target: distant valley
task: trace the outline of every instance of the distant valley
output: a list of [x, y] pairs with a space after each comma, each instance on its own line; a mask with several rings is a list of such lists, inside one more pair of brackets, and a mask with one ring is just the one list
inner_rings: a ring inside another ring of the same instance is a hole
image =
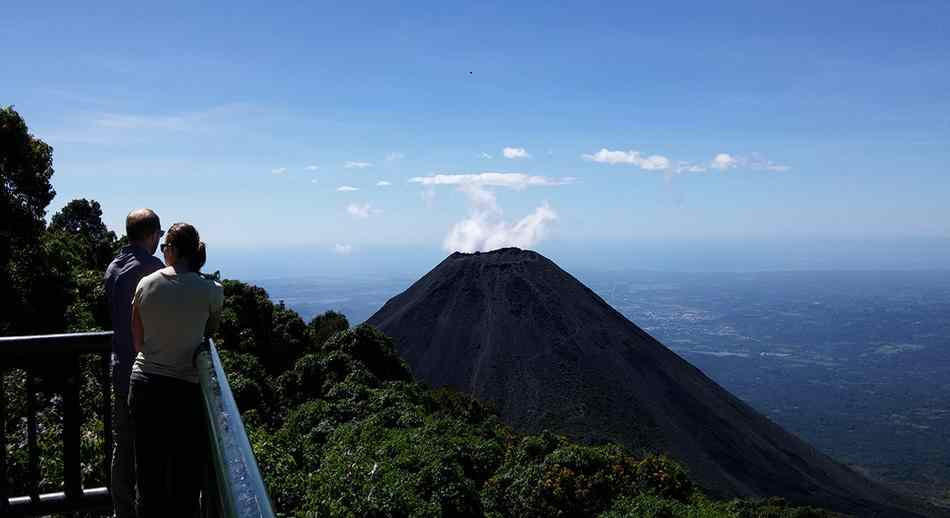
[[[572, 272], [613, 306], [744, 401], [821, 450], [879, 480], [938, 502], [950, 500], [950, 272], [786, 272], [743, 274], [628, 272]], [[405, 289], [413, 278], [280, 278], [253, 281], [306, 317], [330, 309], [341, 310], [355, 323], [364, 320], [392, 296]]]

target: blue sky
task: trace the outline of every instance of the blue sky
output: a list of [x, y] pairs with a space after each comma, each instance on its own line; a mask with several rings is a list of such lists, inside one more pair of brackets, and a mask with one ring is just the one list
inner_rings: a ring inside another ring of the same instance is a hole
[[520, 3], [335, 5], [232, 3], [198, 6], [168, 2], [159, 8], [117, 4], [8, 5], [0, 19], [0, 103], [15, 105], [37, 135], [55, 147], [54, 211], [73, 197], [99, 199], [108, 225], [119, 230], [130, 207], [153, 206], [166, 222], [192, 221], [212, 247], [277, 247], [297, 245], [353, 256], [378, 247], [401, 245], [445, 250], [513, 244], [543, 248], [553, 243], [582, 248], [585, 243], [747, 243], [917, 240], [945, 245], [950, 237], [950, 34], [947, 2], [758, 2], [665, 2], [658, 6]]

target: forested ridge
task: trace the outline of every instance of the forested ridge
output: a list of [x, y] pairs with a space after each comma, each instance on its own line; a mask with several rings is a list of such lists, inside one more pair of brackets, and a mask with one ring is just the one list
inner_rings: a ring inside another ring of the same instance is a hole
[[[451, 389], [432, 389], [416, 382], [388, 338], [366, 324], [351, 329], [344, 315], [332, 312], [316, 316], [309, 323], [281, 303], [273, 303], [263, 289], [234, 280], [225, 280], [225, 306], [222, 324], [215, 339], [275, 508], [284, 516], [488, 516], [817, 517], [838, 515], [820, 510], [794, 507], [779, 499], [715, 501], [706, 498], [679, 464], [661, 455], [628, 452], [618, 445], [583, 446], [551, 434], [520, 435], [501, 423], [491, 408]], [[46, 221], [46, 209], [53, 198], [52, 148], [30, 134], [24, 121], [11, 107], [0, 109], [0, 301], [0, 336], [111, 329], [101, 279], [106, 266], [124, 241], [103, 225], [99, 203], [85, 199], [73, 200]], [[7, 400], [6, 430], [10, 483], [15, 494], [26, 494], [25, 371], [3, 371]], [[61, 490], [59, 450], [61, 403], [53, 377], [38, 373], [42, 492]], [[83, 360], [83, 475], [86, 488], [104, 484], [101, 456], [102, 426], [96, 359]], [[214, 254], [214, 238], [209, 236], [209, 254]]]

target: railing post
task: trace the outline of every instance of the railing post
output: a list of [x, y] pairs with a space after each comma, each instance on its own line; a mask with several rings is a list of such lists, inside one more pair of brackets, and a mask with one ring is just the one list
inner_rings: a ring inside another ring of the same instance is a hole
[[103, 409], [102, 407], [104, 438], [104, 445], [103, 449], [104, 459], [103, 463], [105, 486], [111, 490], [112, 488], [111, 473], [111, 466], [113, 447], [112, 414], [112, 391], [111, 352], [104, 352], [101, 357], [102, 367], [102, 371], [101, 382], [103, 390]]
[[80, 420], [79, 381], [80, 373], [78, 355], [70, 354], [67, 363], [66, 376], [63, 391], [63, 439], [64, 445], [63, 458], [64, 488], [67, 500], [74, 502], [79, 500], [82, 494], [80, 448]]
[[4, 380], [5, 371], [0, 371], [0, 516], [6, 515], [8, 505], [9, 489], [9, 481], [7, 477], [6, 430], [6, 394]]
[[35, 381], [36, 373], [31, 369], [27, 369], [26, 374], [27, 430], [28, 447], [27, 451], [28, 457], [28, 476], [27, 485], [30, 499], [36, 504], [39, 500], [39, 483], [40, 479], [39, 468], [39, 455], [37, 441], [37, 430], [36, 385]]

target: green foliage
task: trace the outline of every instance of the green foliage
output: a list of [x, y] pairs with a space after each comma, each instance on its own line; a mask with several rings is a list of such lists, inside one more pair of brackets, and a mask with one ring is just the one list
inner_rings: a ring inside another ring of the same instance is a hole
[[832, 518], [845, 516], [836, 513], [808, 507], [795, 507], [780, 499], [756, 500], [734, 500], [727, 502], [711, 501], [697, 494], [687, 502], [666, 499], [654, 494], [647, 493], [618, 499], [609, 510], [599, 515], [602, 518], [629, 518], [633, 517], [644, 518]]
[[117, 252], [117, 240], [114, 232], [109, 231], [101, 219], [102, 213], [100, 205], [96, 200], [77, 199], [71, 201], [59, 212], [52, 217], [47, 232], [68, 235], [78, 260], [77, 265], [86, 269], [103, 270], [109, 263]]
[[276, 375], [290, 368], [299, 357], [313, 347], [311, 331], [297, 313], [285, 307], [283, 303], [275, 305], [269, 298], [266, 291], [261, 288], [232, 280], [223, 281], [225, 297], [222, 319], [215, 339], [220, 348], [253, 354], [268, 371]]
[[0, 316], [0, 335], [20, 333], [36, 328], [47, 329], [53, 325], [43, 325], [42, 320], [45, 313], [39, 304], [48, 296], [55, 304], [63, 298], [55, 282], [42, 279], [36, 269], [48, 262], [40, 244], [46, 208], [55, 194], [50, 182], [52, 174], [52, 148], [29, 133], [26, 123], [12, 107], [0, 108], [0, 300], [4, 301], [5, 310]]
[[687, 476], [687, 472], [680, 464], [665, 456], [648, 455], [636, 464], [636, 482], [641, 491], [656, 495], [660, 497], [673, 500], [684, 501], [696, 492], [696, 488]]
[[504, 464], [496, 475], [488, 481], [485, 493], [489, 516], [516, 516], [535, 517], [558, 516], [592, 516], [606, 509], [615, 498], [635, 494], [638, 488], [636, 481], [636, 461], [627, 455], [621, 447], [615, 445], [601, 446], [582, 446], [570, 443], [564, 438], [545, 433], [539, 436], [524, 437], [518, 446], [510, 451]]
[[[345, 327], [345, 318], [333, 312], [315, 317], [303, 332], [297, 320], [279, 315], [288, 309], [269, 303], [263, 290], [227, 280], [226, 293], [234, 303], [232, 321], [222, 342], [254, 345], [237, 351], [222, 350], [223, 361], [243, 415], [266, 484], [277, 509], [292, 516], [611, 516], [811, 517], [775, 513], [776, 505], [742, 501], [716, 502], [704, 498], [679, 464], [663, 456], [648, 455], [638, 460], [618, 445], [581, 446], [553, 434], [519, 436], [503, 425], [490, 407], [451, 389], [432, 390], [414, 381], [390, 339], [370, 326]], [[279, 334], [295, 341], [291, 347], [277, 348], [269, 345]], [[292, 367], [282, 371], [277, 366], [294, 357]], [[272, 353], [284, 357], [278, 362], [265, 358]]]
[[313, 337], [313, 344], [319, 348], [326, 342], [329, 337], [338, 332], [343, 331], [349, 328], [349, 322], [343, 314], [331, 310], [323, 314], [315, 316], [309, 324]]
[[219, 354], [223, 368], [229, 373], [229, 384], [236, 402], [240, 408], [251, 410], [270, 408], [276, 399], [276, 388], [272, 378], [261, 365], [256, 356], [251, 354], [227, 350], [220, 350]]

